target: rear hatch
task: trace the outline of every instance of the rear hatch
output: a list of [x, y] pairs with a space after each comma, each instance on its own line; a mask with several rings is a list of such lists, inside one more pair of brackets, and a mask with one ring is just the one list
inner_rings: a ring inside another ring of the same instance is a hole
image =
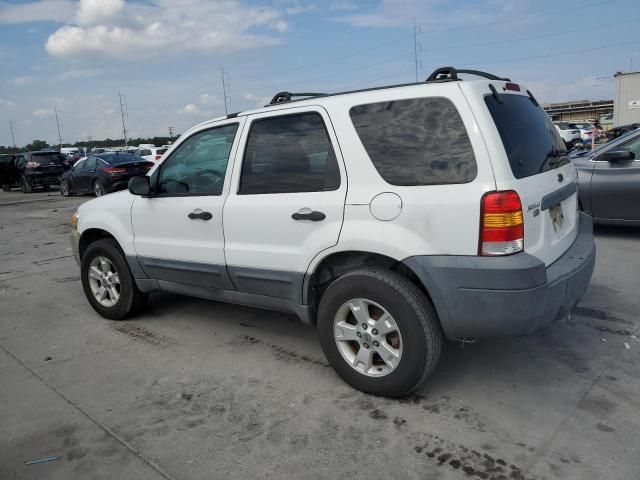
[[65, 158], [64, 156], [56, 152], [39, 152], [31, 154], [30, 159], [27, 164], [27, 168], [31, 169], [32, 172], [40, 175], [53, 176], [62, 174], [65, 170], [64, 162]]
[[496, 81], [491, 83], [495, 90], [485, 83], [482, 103], [484, 110], [484, 116], [488, 122], [486, 136], [494, 138], [488, 139], [490, 145], [494, 139], [501, 148], [495, 148], [491, 155], [498, 190], [515, 190], [519, 195], [522, 205], [524, 221], [524, 250], [549, 265], [562, 255], [572, 244], [578, 234], [577, 193], [577, 171], [566, 155], [566, 147], [550, 118], [532, 95], [524, 87], [511, 83]]

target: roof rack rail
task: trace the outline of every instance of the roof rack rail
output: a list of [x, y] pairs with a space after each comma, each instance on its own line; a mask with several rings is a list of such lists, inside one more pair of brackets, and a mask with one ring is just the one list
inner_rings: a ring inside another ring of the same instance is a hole
[[292, 101], [292, 98], [297, 97], [313, 97], [326, 96], [329, 94], [323, 93], [293, 93], [285, 91], [278, 93], [274, 96], [269, 104], [270, 105]]
[[457, 69], [453, 67], [443, 67], [435, 70], [427, 77], [426, 82], [449, 81], [454, 81], [463, 80], [458, 77], [458, 74], [468, 74], [486, 78], [490, 80], [509, 81], [511, 80], [507, 78], [502, 78], [490, 73], [476, 70]]

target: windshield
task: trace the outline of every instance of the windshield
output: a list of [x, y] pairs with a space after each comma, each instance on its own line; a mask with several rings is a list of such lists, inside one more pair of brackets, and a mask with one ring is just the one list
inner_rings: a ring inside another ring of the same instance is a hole
[[485, 101], [498, 130], [514, 176], [519, 179], [535, 175], [559, 166], [560, 162], [566, 159], [566, 147], [549, 117], [544, 110], [527, 96], [519, 95], [503, 94], [497, 98], [493, 95], [485, 95]]

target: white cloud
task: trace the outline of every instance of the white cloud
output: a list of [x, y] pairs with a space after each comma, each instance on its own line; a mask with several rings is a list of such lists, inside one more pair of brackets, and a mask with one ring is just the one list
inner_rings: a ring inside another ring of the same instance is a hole
[[284, 8], [248, 5], [238, 0], [211, 1], [207, 0], [188, 0], [181, 2], [170, 0], [158, 0], [150, 4], [119, 0], [80, 0], [74, 23], [70, 23], [55, 31], [47, 40], [45, 47], [52, 56], [85, 58], [96, 57], [119, 59], [141, 59], [156, 58], [183, 52], [203, 52], [226, 53], [243, 49], [272, 45], [280, 42], [279, 34], [289, 29]]
[[112, 19], [124, 9], [124, 0], [80, 0], [79, 6], [76, 16], [78, 24], [87, 26], [92, 25], [97, 25], [101, 23], [106, 22]]
[[64, 22], [70, 20], [73, 16], [75, 8], [75, 2], [68, 0], [41, 0], [36, 2], [13, 4], [15, 3], [0, 2], [0, 23], [13, 24], [43, 21]]
[[0, 105], [10, 107], [18, 105], [14, 102], [9, 100], [5, 100], [1, 98], [0, 99]]
[[254, 94], [250, 92], [243, 95], [243, 99], [254, 104], [256, 108], [262, 107], [270, 102], [272, 98], [271, 96], [260, 96]]
[[200, 114], [201, 112], [200, 108], [196, 105], [192, 103], [189, 103], [179, 110], [179, 113], [192, 114]]
[[54, 112], [50, 109], [41, 108], [34, 111], [32, 113], [33, 116], [42, 118], [47, 117], [53, 116]]
[[207, 94], [208, 93], [204, 93], [199, 96], [199, 103], [207, 105], [208, 104], [214, 105], [218, 105], [222, 104], [222, 100], [217, 97], [218, 96]]
[[19, 77], [15, 77], [10, 81], [13, 85], [17, 86], [21, 86], [26, 85], [33, 82], [34, 78], [30, 76], [17, 76]]
[[98, 69], [71, 69], [60, 74], [59, 78], [63, 80], [69, 80], [87, 78], [98, 76], [102, 71]]

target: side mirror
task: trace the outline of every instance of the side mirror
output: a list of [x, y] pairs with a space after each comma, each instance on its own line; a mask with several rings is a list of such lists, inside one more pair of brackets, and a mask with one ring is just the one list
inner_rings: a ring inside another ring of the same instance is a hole
[[623, 148], [615, 148], [606, 152], [601, 155], [601, 159], [611, 162], [623, 162], [632, 160], [636, 157], [633, 152], [627, 149]]
[[128, 185], [128, 189], [131, 194], [135, 195], [144, 196], [148, 196], [150, 192], [150, 186], [149, 177], [145, 176], [137, 176], [130, 179]]

